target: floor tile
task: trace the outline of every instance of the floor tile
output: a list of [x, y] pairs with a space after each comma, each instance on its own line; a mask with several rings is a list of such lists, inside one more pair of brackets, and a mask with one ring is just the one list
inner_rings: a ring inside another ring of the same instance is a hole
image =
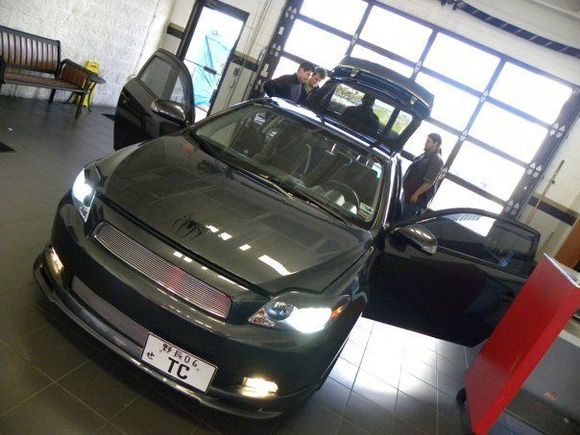
[[350, 396], [345, 412], [344, 417], [356, 426], [361, 428], [366, 431], [373, 434], [390, 434], [393, 422], [393, 414], [382, 407], [354, 392]]
[[55, 380], [59, 378], [85, 363], [98, 353], [100, 349], [95, 347], [92, 343], [86, 340], [83, 334], [76, 325], [74, 329], [67, 328], [70, 324], [56, 320], [49, 323], [47, 327], [14, 342], [10, 344], [21, 356], [48, 376]]
[[5, 346], [0, 344], [0, 416], [10, 409], [48, 386], [52, 381], [46, 376], [32, 366], [11, 349]]
[[341, 420], [339, 416], [326, 408], [316, 401], [310, 400], [290, 414], [280, 420], [276, 433], [284, 434], [286, 433], [309, 434], [333, 434], [337, 432]]
[[97, 357], [69, 373], [58, 381], [60, 385], [100, 415], [108, 419], [114, 416], [130, 404], [135, 398], [143, 393], [149, 387], [134, 376], [116, 364], [105, 354]]
[[45, 214], [47, 215], [24, 220], [2, 224], [0, 226], [0, 255], [5, 256], [15, 251], [46, 244], [50, 237], [50, 231], [52, 226], [53, 214]]
[[362, 359], [365, 350], [365, 346], [349, 341], [348, 341], [341, 353], [341, 358], [343, 358], [352, 364], [358, 366]]
[[407, 422], [428, 433], [435, 433], [436, 427], [436, 411], [420, 402], [400, 391], [397, 397], [395, 416]]
[[350, 389], [353, 385], [358, 371], [358, 367], [342, 358], [339, 358], [336, 363], [333, 369], [329, 375], [329, 378], [333, 379]]
[[440, 414], [439, 413], [437, 424], [437, 433], [441, 435], [465, 435], [467, 431], [464, 423], [461, 418], [452, 419]]
[[0, 294], [0, 341], [9, 343], [41, 329], [47, 326], [52, 319], [51, 314], [35, 302], [39, 296], [39, 288], [35, 285], [24, 287], [7, 291]]
[[456, 419], [461, 418], [464, 409], [463, 405], [458, 403], [454, 396], [451, 396], [440, 391], [437, 391], [437, 411], [442, 414], [448, 418], [452, 419]]
[[[395, 417], [393, 430], [393, 434], [400, 435], [424, 435], [427, 433], [413, 425], [406, 422], [398, 418]], [[444, 434], [447, 435], [449, 434]]]
[[397, 394], [397, 389], [375, 377], [361, 370], [357, 376], [353, 390], [354, 391], [367, 399], [384, 408], [390, 413], [394, 413]]
[[64, 435], [68, 434], [75, 435], [94, 432], [105, 424], [105, 420], [96, 414], [55, 383], [5, 414], [0, 419], [0, 430], [13, 435], [24, 434], [47, 434]]
[[338, 382], [330, 378], [328, 378], [323, 385], [320, 390], [313, 394], [312, 400], [317, 401], [324, 406], [339, 415], [342, 415], [347, 405], [351, 390]]
[[436, 388], [410, 374], [404, 373], [401, 378], [399, 385], [399, 390], [428, 406], [431, 408], [436, 409], [437, 405], [437, 392]]
[[437, 370], [433, 367], [420, 361], [410, 361], [406, 360], [408, 361], [402, 365], [402, 372], [410, 374], [434, 387], [438, 386], [437, 385]]
[[450, 396], [454, 397], [459, 390], [464, 387], [464, 381], [462, 377], [455, 376], [451, 376], [438, 370], [437, 374], [438, 378], [437, 389], [441, 391]]
[[364, 356], [361, 365], [361, 369], [370, 374], [378, 378], [394, 387], [397, 387], [399, 382], [401, 370], [401, 354], [396, 354], [393, 356], [389, 356], [378, 354], [373, 352], [367, 351]]
[[187, 412], [158, 393], [153, 390], [149, 390], [132, 402], [111, 420], [114, 425], [128, 434], [158, 434], [170, 432], [172, 435], [189, 434], [195, 431], [200, 424], [200, 420]]
[[33, 270], [34, 261], [41, 252], [45, 245], [45, 243], [36, 245], [6, 254], [0, 254], [0, 276], [4, 287], [0, 291], [0, 295], [7, 290], [15, 289], [30, 285], [34, 283]]
[[371, 331], [357, 326], [355, 326], [351, 332], [349, 336], [349, 341], [351, 341], [362, 346], [366, 346], [371, 334]]
[[[369, 434], [369, 432], [357, 426], [344, 417], [340, 423], [337, 435], [365, 435]], [[388, 428], [385, 428], [385, 434], [388, 434]]]

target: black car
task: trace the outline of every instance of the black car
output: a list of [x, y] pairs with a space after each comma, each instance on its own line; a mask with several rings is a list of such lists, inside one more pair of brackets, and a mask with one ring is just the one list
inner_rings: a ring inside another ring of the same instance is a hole
[[[387, 69], [364, 61], [347, 59], [333, 71], [332, 79], [317, 96], [314, 112], [279, 99], [248, 101], [183, 129], [191, 121], [192, 89], [190, 75], [179, 60], [161, 50], [124, 89], [117, 108], [115, 138], [118, 151], [87, 165], [59, 204], [50, 240], [34, 266], [35, 277], [47, 297], [84, 329], [139, 368], [208, 406], [245, 417], [271, 418], [299, 404], [323, 384], [360, 315], [472, 347], [487, 338], [510, 305], [532, 267], [539, 234], [523, 225], [480, 210], [465, 209], [437, 211], [397, 224], [402, 173], [397, 152], [431, 109], [432, 94]], [[342, 114], [371, 93], [377, 126], [363, 131]], [[174, 133], [135, 145], [127, 144], [170, 132]]]

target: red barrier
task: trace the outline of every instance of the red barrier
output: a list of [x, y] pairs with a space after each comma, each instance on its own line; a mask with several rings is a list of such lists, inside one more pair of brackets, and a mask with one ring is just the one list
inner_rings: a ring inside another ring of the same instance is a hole
[[466, 373], [465, 378], [465, 385], [471, 429], [475, 434], [486, 434], [516, 395], [522, 385], [566, 325], [576, 310], [580, 308], [580, 294], [579, 275], [545, 255], [525, 284], [514, 302]]

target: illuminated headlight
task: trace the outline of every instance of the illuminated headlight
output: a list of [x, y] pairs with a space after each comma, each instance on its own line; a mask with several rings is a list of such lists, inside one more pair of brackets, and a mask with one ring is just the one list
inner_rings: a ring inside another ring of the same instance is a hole
[[277, 393], [278, 389], [278, 385], [274, 382], [263, 379], [258, 377], [252, 378], [245, 377], [243, 380], [241, 393], [246, 396], [250, 397], [259, 398], [267, 397]]
[[58, 255], [52, 246], [50, 246], [47, 251], [47, 263], [48, 267], [51, 272], [52, 276], [56, 279], [60, 279], [63, 271], [64, 267]]
[[345, 296], [331, 301], [312, 295], [308, 295], [297, 292], [291, 292], [275, 298], [267, 303], [249, 318], [249, 322], [258, 325], [272, 328], [285, 329], [292, 329], [306, 334], [318, 332], [324, 329], [331, 320], [341, 314], [347, 305], [349, 298]]
[[[84, 221], [87, 221], [91, 206], [94, 199], [97, 180], [96, 182], [90, 180], [87, 169], [85, 168], [79, 173], [74, 182], [72, 189], [72, 194], [73, 202], [79, 213]], [[96, 172], [95, 168], [94, 172]]]

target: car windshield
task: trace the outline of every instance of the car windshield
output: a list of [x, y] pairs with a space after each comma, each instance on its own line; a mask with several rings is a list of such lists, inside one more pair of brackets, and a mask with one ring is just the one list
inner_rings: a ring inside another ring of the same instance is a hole
[[191, 131], [194, 140], [202, 141], [219, 159], [232, 166], [249, 171], [280, 190], [325, 210], [341, 219], [367, 224], [372, 221], [378, 208], [384, 168], [382, 161], [369, 150], [351, 143], [346, 139], [314, 123], [299, 118], [276, 108], [254, 104], [225, 114], [201, 125]]

